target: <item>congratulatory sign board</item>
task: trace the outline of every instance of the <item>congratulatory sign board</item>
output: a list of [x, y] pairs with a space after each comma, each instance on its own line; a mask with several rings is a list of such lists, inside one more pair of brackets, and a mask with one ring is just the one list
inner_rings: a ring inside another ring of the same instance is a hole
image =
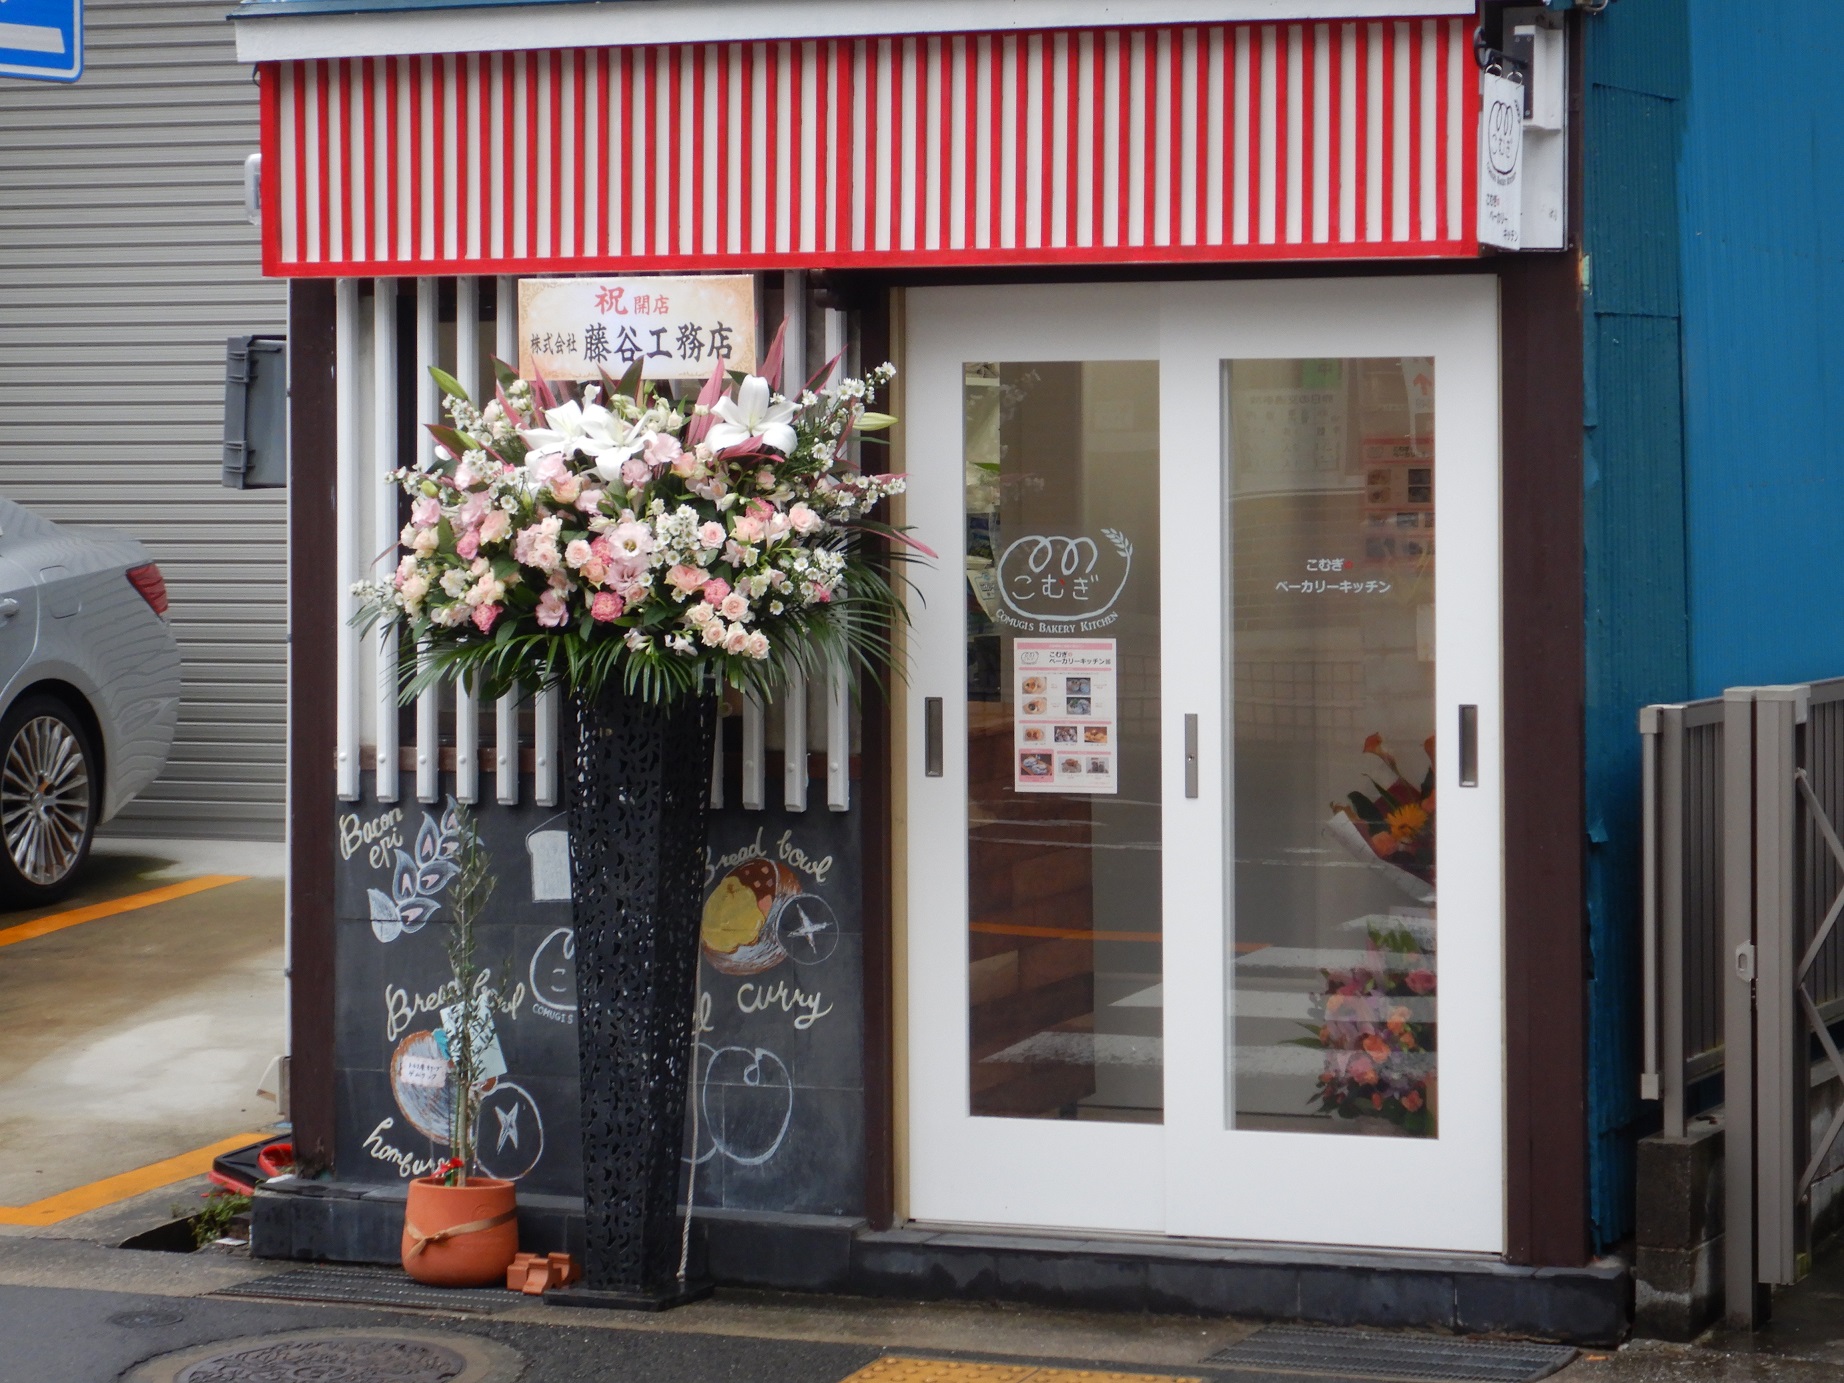
[[594, 382], [604, 373], [618, 379], [640, 361], [647, 379], [705, 379], [720, 358], [728, 370], [754, 371], [757, 351], [754, 279], [748, 275], [606, 278], [526, 279], [519, 282], [520, 376]]

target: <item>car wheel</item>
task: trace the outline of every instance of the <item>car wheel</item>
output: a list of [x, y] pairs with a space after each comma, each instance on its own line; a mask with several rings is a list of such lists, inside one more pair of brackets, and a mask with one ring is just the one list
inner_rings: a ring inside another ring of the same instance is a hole
[[47, 696], [26, 696], [0, 718], [0, 902], [16, 908], [50, 904], [68, 892], [88, 854], [100, 808], [101, 785], [96, 754], [89, 732], [62, 702]]

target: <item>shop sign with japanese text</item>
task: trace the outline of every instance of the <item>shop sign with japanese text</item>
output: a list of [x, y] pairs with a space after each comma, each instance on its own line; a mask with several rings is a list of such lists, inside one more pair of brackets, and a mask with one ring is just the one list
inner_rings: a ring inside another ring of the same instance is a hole
[[1523, 84], [1491, 72], [1482, 75], [1478, 233], [1482, 244], [1515, 251], [1520, 247], [1522, 207]]
[[604, 373], [619, 379], [639, 360], [648, 379], [704, 379], [720, 359], [728, 370], [754, 371], [756, 364], [754, 279], [748, 275], [661, 277], [528, 279], [519, 282], [520, 373], [524, 378], [594, 381]]

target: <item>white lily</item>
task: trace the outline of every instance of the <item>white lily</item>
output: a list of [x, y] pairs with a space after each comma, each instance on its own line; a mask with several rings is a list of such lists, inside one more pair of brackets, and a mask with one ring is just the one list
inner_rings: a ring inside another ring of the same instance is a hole
[[597, 458], [611, 448], [626, 443], [627, 430], [610, 410], [594, 402], [582, 406], [571, 399], [556, 407], [545, 410], [544, 417], [548, 427], [523, 430], [520, 435], [532, 453], [558, 453], [566, 457], [578, 453]]
[[766, 379], [752, 375], [745, 378], [734, 400], [725, 396], [712, 406], [711, 413], [717, 419], [704, 439], [713, 450], [722, 451], [756, 438], [784, 454], [791, 454], [799, 443], [791, 422], [797, 411], [795, 404], [786, 400], [775, 402]]

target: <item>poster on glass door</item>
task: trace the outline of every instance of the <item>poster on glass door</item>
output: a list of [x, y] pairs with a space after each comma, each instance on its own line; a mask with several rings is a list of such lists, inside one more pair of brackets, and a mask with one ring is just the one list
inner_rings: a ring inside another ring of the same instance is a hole
[[1015, 791], [1116, 795], [1118, 791], [1118, 716], [1116, 700], [1116, 641], [1112, 639], [1018, 639], [1014, 641], [1014, 679]]

